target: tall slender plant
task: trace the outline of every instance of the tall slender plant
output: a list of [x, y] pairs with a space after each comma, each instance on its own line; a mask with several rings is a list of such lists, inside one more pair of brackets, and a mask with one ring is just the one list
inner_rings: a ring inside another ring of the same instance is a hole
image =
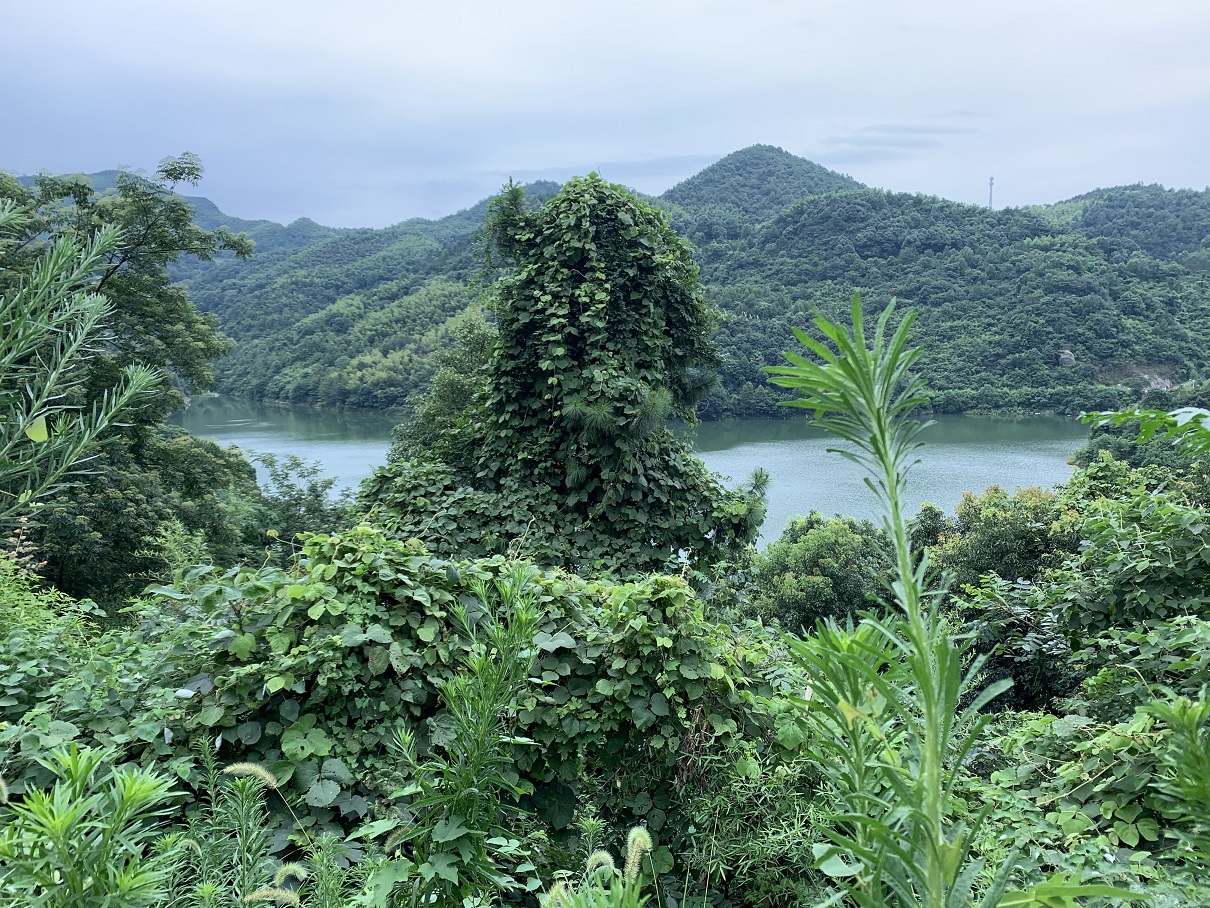
[[492, 893], [516, 888], [516, 882], [502, 870], [498, 860], [507, 841], [505, 822], [522, 812], [515, 802], [521, 795], [532, 793], [532, 786], [518, 777], [514, 767], [511, 745], [534, 743], [509, 733], [510, 712], [527, 685], [536, 650], [534, 644], [540, 611], [535, 568], [521, 562], [491, 584], [481, 580], [474, 584], [477, 603], [470, 609], [465, 601], [449, 606], [455, 623], [470, 645], [461, 673], [440, 685], [440, 694], [448, 713], [447, 740], [443, 747], [432, 741], [425, 755], [413, 730], [403, 726], [396, 729], [395, 746], [411, 782], [396, 795], [407, 800], [408, 820], [387, 839], [388, 850], [399, 849], [400, 855], [370, 876], [364, 901], [376, 906], [427, 906], [453, 908], [489, 901]]
[[987, 812], [966, 821], [960, 799], [961, 763], [978, 739], [985, 721], [980, 709], [1012, 683], [1005, 680], [978, 690], [979, 658], [968, 662], [938, 606], [945, 584], [931, 571], [927, 552], [913, 552], [904, 513], [906, 482], [925, 424], [912, 416], [926, 401], [924, 381], [911, 371], [921, 352], [906, 345], [914, 316], [908, 313], [892, 333], [893, 300], [877, 320], [872, 343], [867, 347], [859, 294], [851, 302], [852, 332], [816, 314], [815, 325], [830, 345], [795, 329], [795, 336], [818, 360], [786, 352], [789, 365], [769, 368], [774, 383], [803, 393], [792, 405], [811, 409], [824, 429], [852, 446], [836, 452], [869, 470], [865, 481], [885, 506], [884, 527], [894, 546], [895, 570], [888, 584], [892, 607], [885, 616], [865, 615], [856, 629], [821, 621], [817, 637], [791, 641], [792, 651], [813, 679], [809, 703], [827, 770], [843, 806], [819, 829], [828, 841], [814, 846], [815, 865], [840, 887], [827, 905], [847, 896], [862, 908], [893, 905], [945, 908], [1042, 904], [1041, 897], [1132, 896], [1126, 891], [1054, 880], [1044, 892], [1004, 893], [1017, 861], [1012, 855], [995, 871], [980, 897], [976, 892], [984, 861], [972, 851], [972, 841]]
[[[20, 277], [7, 293], [0, 293], [0, 526], [12, 524], [38, 500], [63, 487], [72, 475], [84, 472], [84, 462], [93, 454], [101, 434], [161, 381], [159, 374], [145, 366], [132, 366], [124, 370], [120, 383], [101, 397], [89, 411], [73, 406], [72, 395], [82, 387], [83, 371], [103, 339], [105, 321], [114, 311], [104, 296], [86, 289], [106, 267], [122, 238], [115, 227], [107, 227], [82, 240], [69, 235], [60, 237], [38, 258], [29, 273]], [[0, 198], [0, 253], [31, 220], [31, 212]], [[7, 276], [0, 261], [0, 278]]]

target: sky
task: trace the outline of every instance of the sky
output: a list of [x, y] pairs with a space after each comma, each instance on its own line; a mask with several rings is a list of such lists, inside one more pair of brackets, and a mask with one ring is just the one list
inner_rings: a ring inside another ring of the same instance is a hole
[[0, 169], [18, 173], [95, 171], [123, 167], [152, 172], [164, 155], [198, 153], [207, 171], [198, 190], [230, 215], [288, 222], [304, 216], [333, 227], [385, 226], [412, 217], [440, 217], [476, 203], [511, 179], [563, 179], [589, 171], [656, 195], [735, 149], [769, 143], [878, 187], [987, 205], [989, 176], [994, 176], [994, 207], [1055, 202], [1100, 187], [1141, 182], [1204, 189], [1210, 180], [1210, 0], [606, 0], [208, 0], [0, 1]]

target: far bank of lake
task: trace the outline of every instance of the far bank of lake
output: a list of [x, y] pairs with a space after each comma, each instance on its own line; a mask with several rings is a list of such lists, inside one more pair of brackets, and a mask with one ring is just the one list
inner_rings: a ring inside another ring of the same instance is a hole
[[[759, 466], [770, 472], [767, 517], [762, 534], [764, 542], [777, 537], [792, 517], [814, 510], [878, 520], [879, 510], [872, 492], [865, 486], [860, 468], [845, 458], [825, 450], [837, 446], [822, 430], [797, 420], [744, 420], [703, 423], [689, 437], [706, 466], [732, 483], [744, 481]], [[964, 491], [981, 491], [993, 483], [1009, 490], [1029, 486], [1050, 487], [1067, 479], [1071, 470], [1066, 461], [1085, 439], [1087, 428], [1074, 421], [1051, 417], [1003, 419], [943, 415], [927, 430], [909, 486], [909, 505], [913, 511], [926, 500], [951, 512]], [[252, 453], [292, 454], [321, 464], [324, 473], [337, 479], [339, 486], [354, 487], [386, 460], [393, 420], [373, 414], [350, 414], [279, 408], [258, 403], [218, 397], [200, 398], [172, 420], [196, 435]]]

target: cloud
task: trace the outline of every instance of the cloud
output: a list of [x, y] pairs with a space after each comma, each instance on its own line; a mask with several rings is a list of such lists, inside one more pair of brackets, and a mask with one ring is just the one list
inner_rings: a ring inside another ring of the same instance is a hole
[[[339, 226], [370, 226], [453, 212], [496, 190], [506, 177], [561, 179], [591, 170], [646, 192], [660, 192], [726, 153], [756, 143], [775, 144], [829, 166], [849, 168], [862, 183], [976, 201], [993, 171], [1004, 200], [1052, 201], [1112, 180], [1204, 186], [1210, 179], [1203, 150], [1210, 142], [1210, 57], [1204, 51], [1210, 3], [1152, 0], [1144, 7], [1079, 0], [980, 4], [966, 0], [870, 1], [805, 6], [796, 0], [582, 0], [448, 0], [439, 4], [311, 0], [214, 0], [202, 7], [151, 0], [56, 0], [52, 4], [10, 3], [0, 41], [7, 78], [0, 169], [90, 171], [125, 165], [152, 169], [163, 155], [194, 150], [208, 167], [201, 191], [231, 215], [289, 220], [302, 215]], [[88, 22], [88, 28], [62, 28], [63, 21]]]
[[881, 123], [859, 127], [843, 135], [825, 136], [818, 141], [820, 151], [818, 156], [821, 162], [838, 165], [908, 160], [944, 147], [950, 137], [974, 135], [978, 130], [970, 126], [918, 123]]

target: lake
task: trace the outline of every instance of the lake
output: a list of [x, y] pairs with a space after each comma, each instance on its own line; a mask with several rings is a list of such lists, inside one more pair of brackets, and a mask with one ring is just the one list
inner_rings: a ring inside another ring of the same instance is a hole
[[[859, 467], [827, 449], [838, 445], [820, 430], [801, 421], [740, 420], [702, 424], [688, 436], [706, 466], [733, 483], [745, 480], [757, 466], [769, 471], [768, 514], [762, 533], [763, 542], [778, 536], [791, 517], [814, 510], [878, 520], [880, 512], [872, 492], [865, 485]], [[1008, 489], [1030, 486], [1050, 487], [1065, 480], [1072, 472], [1066, 461], [1086, 438], [1086, 428], [1074, 421], [1048, 417], [1013, 419], [947, 416], [925, 431], [920, 463], [911, 472], [908, 495], [911, 512], [927, 500], [951, 513], [964, 491], [981, 491], [993, 483]], [[337, 479], [339, 486], [354, 487], [386, 459], [393, 420], [373, 414], [341, 414], [282, 408], [220, 397], [196, 398], [189, 409], [175, 415], [172, 421], [199, 436], [238, 447], [246, 453], [294, 454], [321, 464], [324, 473]]]

